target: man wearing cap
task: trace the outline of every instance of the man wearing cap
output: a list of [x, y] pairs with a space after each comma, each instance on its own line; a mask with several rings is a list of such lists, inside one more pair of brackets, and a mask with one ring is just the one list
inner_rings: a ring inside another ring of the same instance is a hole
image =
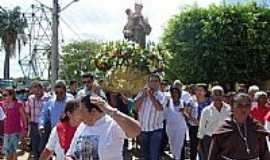
[[245, 93], [239, 93], [234, 97], [232, 110], [233, 110], [231, 118], [226, 119], [222, 126], [221, 126], [213, 133], [211, 145], [210, 147], [208, 160], [269, 160], [270, 158], [269, 151], [267, 147], [266, 138], [270, 133], [265, 130], [262, 125], [249, 116], [250, 111], [252, 102], [251, 98]]
[[198, 151], [203, 154], [202, 155], [204, 160], [207, 160], [209, 149], [210, 144], [212, 135], [217, 128], [224, 122], [224, 120], [230, 116], [231, 112], [230, 106], [223, 101], [224, 95], [224, 91], [222, 87], [220, 86], [214, 86], [211, 91], [212, 95], [213, 101], [210, 105], [204, 108], [201, 114], [201, 118], [199, 123], [199, 127], [197, 136], [199, 140], [198, 145]]
[[42, 108], [41, 114], [39, 120], [39, 128], [40, 132], [44, 134], [42, 140], [42, 144], [40, 150], [43, 150], [47, 141], [49, 135], [45, 133], [46, 126], [49, 124], [49, 128], [53, 128], [59, 120], [61, 115], [64, 113], [65, 106], [66, 102], [73, 98], [73, 96], [72, 95], [67, 93], [66, 90], [66, 84], [64, 80], [57, 80], [54, 87], [54, 94], [55, 94], [48, 102], [43, 104], [44, 105]]

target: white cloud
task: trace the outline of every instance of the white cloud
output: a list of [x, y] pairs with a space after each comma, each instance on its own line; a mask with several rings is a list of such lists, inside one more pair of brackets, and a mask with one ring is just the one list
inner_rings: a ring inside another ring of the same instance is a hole
[[[126, 16], [124, 12], [126, 8], [133, 8], [134, 0], [81, 0], [73, 4], [61, 13], [62, 18], [68, 23], [81, 39], [89, 39], [94, 38], [105, 40], [115, 40], [123, 38], [122, 31], [123, 26], [126, 22]], [[143, 12], [145, 16], [149, 18], [149, 21], [153, 29], [150, 35], [149, 39], [157, 41], [161, 35], [163, 30], [163, 26], [165, 25], [167, 20], [173, 15], [177, 13], [180, 9], [186, 5], [190, 5], [196, 3], [200, 6], [205, 7], [212, 3], [219, 3], [219, 0], [151, 0], [143, 0], [144, 8]], [[23, 10], [30, 8], [30, 5], [37, 2], [34, 0], [0, 0], [0, 6], [11, 8], [18, 5], [22, 7]], [[78, 36], [75, 35], [64, 23], [60, 22], [61, 24], [61, 28], [65, 41], [78, 40]], [[11, 65], [11, 75], [15, 77], [22, 76], [19, 65]], [[41, 2], [51, 7], [51, 0], [38, 0]], [[72, 0], [58, 0], [62, 6], [70, 2]], [[4, 66], [0, 65], [0, 77], [2, 77], [3, 67]], [[18, 64], [16, 59], [11, 60], [11, 64]], [[0, 58], [0, 64], [3, 64], [3, 58]]]

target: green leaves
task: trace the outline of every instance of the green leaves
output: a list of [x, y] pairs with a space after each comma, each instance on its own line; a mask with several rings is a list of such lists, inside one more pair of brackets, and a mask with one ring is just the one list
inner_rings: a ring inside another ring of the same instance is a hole
[[270, 9], [256, 6], [256, 4], [249, 4], [247, 5], [238, 5], [212, 6], [205, 8], [192, 7], [185, 10], [170, 19], [165, 29], [162, 42], [170, 52], [172, 52], [173, 58], [169, 61], [166, 74], [169, 79], [179, 79], [187, 83], [206, 82], [213, 82], [218, 81], [221, 83], [245, 82], [250, 83], [261, 81], [270, 78], [270, 21]]
[[9, 59], [13, 56], [15, 56], [16, 42], [18, 43], [18, 47], [19, 53], [21, 48], [21, 46], [20, 48], [22, 41], [25, 46], [26, 41], [24, 33], [24, 29], [27, 27], [27, 23], [26, 19], [22, 15], [20, 9], [20, 7], [16, 7], [12, 10], [5, 9], [0, 6], [0, 34], [1, 42], [5, 51], [4, 73], [4, 78], [9, 80]]
[[90, 41], [74, 42], [73, 42], [64, 46], [62, 50], [63, 54], [61, 58], [60, 69], [60, 77], [71, 80], [72, 79], [80, 79], [82, 73], [91, 71], [92, 72], [96, 73], [96, 75], [100, 75], [100, 72], [96, 70], [96, 67], [94, 62], [94, 58], [101, 47], [101, 43], [89, 40]]

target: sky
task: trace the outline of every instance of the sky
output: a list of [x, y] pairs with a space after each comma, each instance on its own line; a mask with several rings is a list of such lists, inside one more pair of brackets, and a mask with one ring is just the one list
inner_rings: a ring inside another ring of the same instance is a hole
[[[129, 8], [133, 9], [134, 7], [135, 0], [80, 0], [74, 3], [60, 13], [61, 19], [60, 22], [60, 32], [64, 40], [65, 44], [74, 41], [93, 39], [105, 41], [114, 40], [119, 40], [123, 39], [122, 30], [126, 22], [126, 18], [125, 9]], [[153, 41], [159, 41], [166, 23], [170, 17], [176, 14], [187, 5], [191, 5], [195, 3], [201, 7], [206, 7], [212, 3], [219, 4], [220, 0], [141, 0], [144, 5], [143, 13], [145, 17], [148, 17], [150, 25], [152, 26], [152, 31], [150, 35], [147, 39]], [[38, 1], [50, 7], [51, 7], [52, 0], [0, 0], [0, 6], [7, 8], [12, 8], [15, 6], [20, 6], [23, 11], [27, 11], [30, 7], [31, 4], [36, 4]], [[23, 76], [18, 63], [18, 57], [11, 60], [11, 77], [19, 77]], [[0, 78], [3, 78], [3, 66], [4, 56], [0, 56]], [[61, 8], [73, 0], [59, 0]], [[27, 48], [22, 51], [27, 55]], [[4, 55], [3, 51], [1, 54]]]

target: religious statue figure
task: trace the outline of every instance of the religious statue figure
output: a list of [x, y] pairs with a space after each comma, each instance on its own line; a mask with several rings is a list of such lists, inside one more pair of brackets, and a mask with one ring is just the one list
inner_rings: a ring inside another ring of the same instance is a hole
[[149, 35], [151, 31], [151, 27], [148, 21], [148, 19], [143, 17], [142, 13], [143, 5], [138, 3], [135, 3], [135, 12], [134, 12], [130, 9], [126, 9], [126, 12], [128, 21], [124, 27], [123, 32], [125, 39], [138, 43], [140, 46], [144, 48], [145, 47], [146, 39], [146, 35]]

